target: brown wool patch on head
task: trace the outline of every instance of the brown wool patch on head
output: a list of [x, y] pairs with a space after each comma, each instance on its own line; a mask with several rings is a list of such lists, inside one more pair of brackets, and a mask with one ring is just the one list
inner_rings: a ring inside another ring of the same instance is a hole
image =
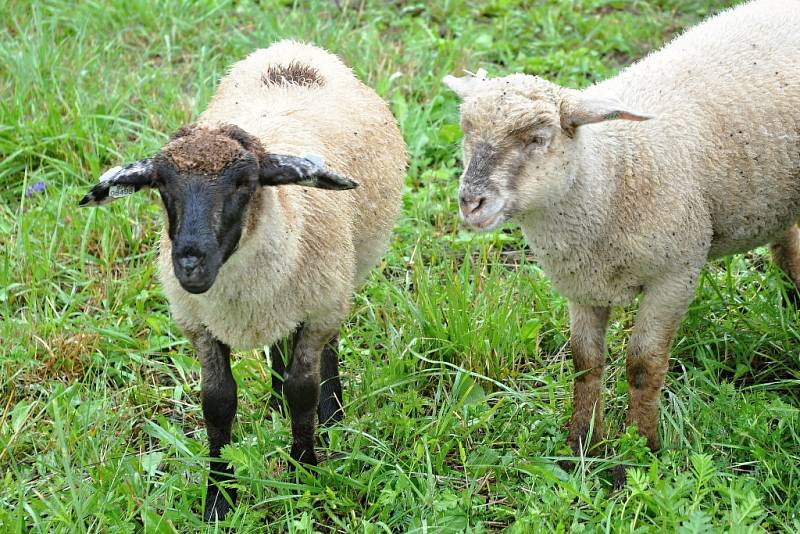
[[264, 85], [296, 85], [308, 87], [321, 86], [325, 85], [325, 79], [317, 69], [308, 65], [294, 61], [286, 65], [272, 65], [261, 75], [261, 80]]
[[197, 127], [185, 135], [173, 138], [162, 150], [162, 155], [182, 173], [213, 175], [218, 175], [227, 164], [243, 156], [245, 152], [240, 143], [220, 131]]

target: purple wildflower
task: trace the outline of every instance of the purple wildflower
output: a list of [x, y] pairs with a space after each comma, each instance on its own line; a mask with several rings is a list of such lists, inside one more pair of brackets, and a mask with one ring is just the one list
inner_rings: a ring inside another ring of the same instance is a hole
[[26, 189], [25, 194], [26, 197], [30, 197], [35, 194], [40, 193], [44, 191], [46, 185], [44, 181], [40, 181], [31, 185]]

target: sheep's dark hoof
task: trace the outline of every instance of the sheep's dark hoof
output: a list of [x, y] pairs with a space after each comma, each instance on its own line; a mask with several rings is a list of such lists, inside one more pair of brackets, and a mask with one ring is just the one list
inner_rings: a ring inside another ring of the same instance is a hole
[[[308, 447], [293, 445], [290, 454], [293, 459], [298, 463], [313, 466], [318, 465], [318, 460], [313, 447]], [[289, 470], [294, 470], [294, 464], [290, 463], [289, 466]]]
[[612, 474], [612, 483], [614, 491], [618, 491], [624, 489], [627, 483], [626, 471], [626, 467], [623, 465], [618, 465], [613, 468]]
[[591, 436], [591, 443], [586, 448], [585, 440], [589, 430], [588, 425], [575, 428], [571, 426], [567, 442], [576, 459], [565, 459], [558, 462], [559, 467], [566, 472], [572, 472], [579, 463], [578, 459], [585, 456], [588, 457], [596, 455], [599, 449], [599, 445], [603, 439], [597, 434]]
[[557, 465], [564, 471], [571, 474], [575, 468], [578, 463], [577, 461], [568, 459], [562, 459], [557, 462]]
[[796, 310], [800, 309], [800, 290], [796, 287], [787, 288], [786, 294], [788, 302], [784, 301], [786, 305]]
[[[590, 435], [590, 427], [589, 423], [583, 424], [576, 424], [571, 421], [568, 427], [568, 432], [567, 443], [576, 457], [585, 454], [590, 456], [595, 454], [598, 449], [598, 445], [603, 441], [601, 433], [597, 429]], [[587, 447], [587, 435], [589, 440]]]
[[[224, 519], [226, 515], [232, 508], [236, 501], [237, 493], [236, 488], [228, 488], [224, 491], [214, 484], [210, 483], [208, 484], [204, 515], [205, 522], [212, 522]], [[225, 492], [230, 499], [230, 504], [226, 497]]]
[[577, 457], [579, 457], [585, 453], [583, 443], [585, 434], [582, 434], [581, 437], [568, 437], [567, 442], [568, 445], [573, 454]]

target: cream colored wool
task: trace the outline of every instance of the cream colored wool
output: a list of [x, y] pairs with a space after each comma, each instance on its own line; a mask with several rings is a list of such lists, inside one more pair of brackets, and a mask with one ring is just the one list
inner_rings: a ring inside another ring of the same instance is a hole
[[800, 243], [794, 224], [800, 214], [800, 0], [757, 0], [725, 12], [698, 25], [609, 80], [580, 91], [561, 87], [534, 76], [514, 75], [486, 80], [477, 75], [444, 80], [463, 100], [461, 107], [466, 171], [461, 184], [462, 215], [467, 223], [485, 230], [496, 227], [509, 216], [520, 223], [533, 254], [560, 293], [569, 298], [572, 323], [572, 350], [578, 372], [570, 441], [577, 450], [595, 412], [595, 442], [602, 426], [599, 392], [609, 305], [625, 305], [643, 292], [637, 320], [629, 345], [630, 422], [638, 425], [652, 447], [657, 447], [657, 398], [667, 366], [669, 344], [694, 295], [698, 275], [707, 259], [742, 251], [771, 242], [779, 264], [800, 282]]
[[[231, 67], [198, 124], [212, 127], [231, 123], [258, 137], [267, 152], [302, 156], [308, 153], [323, 155], [326, 167], [361, 184], [350, 191], [330, 191], [292, 185], [260, 188], [260, 198], [250, 202], [237, 252], [223, 264], [212, 287], [204, 294], [191, 294], [182, 289], [173, 272], [170, 241], [165, 230], [161, 235], [160, 274], [176, 322], [188, 332], [200, 331], [203, 325], [224, 344], [244, 349], [266, 346], [291, 333], [302, 322], [311, 323], [316, 330], [335, 332], [348, 313], [352, 292], [384, 253], [399, 210], [406, 160], [405, 145], [388, 106], [334, 55], [314, 46], [283, 40], [265, 49], [258, 50]], [[325, 81], [321, 84], [264, 83], [263, 76], [272, 68], [300, 63], [315, 68]]]

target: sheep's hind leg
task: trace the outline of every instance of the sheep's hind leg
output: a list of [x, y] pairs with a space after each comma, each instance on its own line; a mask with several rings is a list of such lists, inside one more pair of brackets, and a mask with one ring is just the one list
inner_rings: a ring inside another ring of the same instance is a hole
[[[236, 501], [237, 493], [235, 488], [222, 489], [221, 484], [233, 478], [233, 470], [227, 462], [220, 460], [221, 449], [231, 441], [231, 429], [237, 406], [237, 386], [230, 368], [230, 348], [215, 338], [205, 329], [198, 332], [187, 332], [201, 363], [201, 390], [202, 408], [206, 425], [211, 459], [205, 504], [204, 519], [210, 521], [222, 519]], [[226, 498], [225, 491], [230, 499], [230, 504]]]
[[[665, 278], [645, 289], [633, 332], [630, 338], [626, 363], [626, 371], [628, 383], [629, 403], [627, 425], [636, 425], [639, 433], [646, 437], [648, 447], [654, 452], [661, 448], [658, 434], [659, 420], [659, 409], [658, 405], [660, 394], [668, 367], [670, 345], [693, 297], [698, 274], [693, 272], [670, 278]], [[625, 484], [625, 468], [621, 465], [616, 467], [613, 474], [614, 486], [618, 488]]]
[[338, 348], [339, 338], [337, 333], [323, 348], [321, 356], [321, 392], [318, 413], [319, 423], [323, 428], [340, 422], [344, 416], [342, 401], [342, 388], [338, 366]]
[[788, 292], [788, 296], [790, 300], [795, 307], [800, 307], [800, 230], [797, 225], [793, 225], [777, 240], [770, 244], [770, 248], [774, 261], [791, 280], [794, 284], [794, 289]]
[[[575, 371], [573, 391], [573, 411], [569, 426], [568, 442], [575, 455], [581, 455], [602, 440], [603, 410], [601, 395], [603, 370], [605, 357], [605, 338], [610, 311], [610, 307], [593, 307], [579, 305], [571, 302], [569, 307], [571, 324], [570, 329], [570, 345]], [[586, 439], [591, 428], [591, 434], [587, 447]]]
[[314, 448], [315, 422], [320, 398], [320, 366], [323, 349], [326, 344], [335, 334], [335, 330], [317, 328], [306, 323], [299, 331], [297, 336], [290, 367], [285, 376], [283, 391], [290, 411], [293, 442], [290, 456], [297, 462], [312, 465], [318, 464]]
[[[320, 388], [321, 392], [318, 411], [318, 419], [321, 426], [325, 427], [330, 426], [338, 422], [343, 418], [342, 389], [338, 366], [338, 334], [332, 337], [322, 350], [321, 356], [320, 375], [321, 381]], [[290, 360], [295, 341], [296, 333], [293, 334], [271, 346], [269, 350], [272, 370], [272, 392], [269, 407], [282, 415], [284, 410], [283, 399], [283, 387], [286, 369], [286, 362]]]
[[284, 411], [283, 396], [283, 386], [285, 378], [286, 368], [287, 362], [290, 361], [297, 332], [297, 330], [285, 338], [275, 343], [270, 347], [269, 352], [271, 362], [272, 376], [272, 391], [269, 403], [270, 408], [283, 416]]

